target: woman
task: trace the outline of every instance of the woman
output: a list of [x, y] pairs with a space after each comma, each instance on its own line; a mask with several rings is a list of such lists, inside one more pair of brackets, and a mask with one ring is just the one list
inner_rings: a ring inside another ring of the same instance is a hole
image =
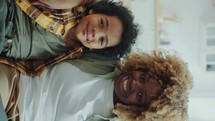
[[183, 121], [188, 118], [187, 110], [188, 92], [192, 85], [192, 78], [186, 64], [179, 58], [173, 55], [174, 56], [162, 52], [156, 51], [150, 54], [147, 54], [143, 52], [134, 53], [125, 60], [125, 63], [120, 65], [121, 74], [111, 80], [97, 77], [88, 74], [80, 71], [79, 69], [70, 64], [64, 62], [48, 68], [45, 71], [41, 76], [31, 77], [21, 74], [20, 77], [20, 98], [19, 103], [20, 119], [33, 120], [57, 120], [61, 121], [72, 120], [109, 120], [107, 118], [116, 117], [124, 121]]
[[132, 55], [126, 60], [124, 65], [122, 65], [120, 70], [124, 73], [136, 70], [140, 70], [147, 74], [144, 78], [147, 78], [147, 75], [150, 76], [160, 82], [161, 81], [163, 86], [163, 90], [160, 94], [155, 100], [150, 102], [150, 104], [145, 107], [141, 107], [129, 106], [121, 104], [116, 105], [114, 112], [121, 120], [130, 121], [184, 121], [188, 120], [187, 106], [189, 90], [193, 87], [193, 82], [191, 74], [186, 63], [175, 55], [171, 55], [167, 52], [155, 51], [153, 53], [149, 54], [142, 52], [137, 53]]

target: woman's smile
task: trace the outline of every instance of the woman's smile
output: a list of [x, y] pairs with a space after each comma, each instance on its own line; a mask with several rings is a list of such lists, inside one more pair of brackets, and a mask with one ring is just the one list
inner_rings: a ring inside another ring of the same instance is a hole
[[120, 83], [122, 84], [118, 85], [122, 87], [120, 87], [121, 91], [120, 92], [122, 96], [127, 97], [131, 92], [131, 79], [128, 77], [126, 77], [122, 79]]
[[159, 81], [147, 75], [147, 74], [140, 71], [131, 71], [131, 72], [120, 75], [117, 79], [116, 77], [114, 85], [115, 86], [114, 90], [116, 95], [120, 100], [123, 104], [132, 105], [143, 105], [147, 104], [158, 96], [162, 89], [161, 85], [160, 85]]
[[124, 86], [123, 84], [124, 88], [124, 92], [127, 93], [128, 89], [127, 91], [128, 87], [128, 79], [127, 79], [125, 80], [124, 81]]

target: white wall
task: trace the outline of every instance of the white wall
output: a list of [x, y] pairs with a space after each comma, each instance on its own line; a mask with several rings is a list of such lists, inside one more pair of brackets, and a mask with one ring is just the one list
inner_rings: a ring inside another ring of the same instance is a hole
[[135, 49], [139, 48], [145, 50], [145, 51], [149, 51], [153, 48], [155, 48], [155, 33], [154, 28], [155, 30], [154, 22], [155, 24], [154, 18], [155, 20], [154, 9], [154, 3], [149, 0], [134, 0], [136, 1], [132, 1], [132, 3], [131, 8], [134, 14], [136, 22], [141, 24], [141, 32], [139, 36], [135, 46], [134, 47]]
[[[168, 38], [171, 42], [171, 46], [167, 49], [174, 49], [179, 52], [179, 54], [189, 65], [189, 67], [194, 78], [194, 88], [191, 90], [189, 107], [190, 106], [189, 112], [191, 121], [215, 121], [215, 115], [213, 115], [215, 112], [215, 73], [205, 73], [201, 65], [201, 57], [202, 50], [201, 39], [202, 31], [201, 24], [203, 20], [207, 21], [212, 18], [215, 18], [215, 7], [213, 7], [211, 3], [215, 3], [215, 0], [161, 0], [163, 4], [162, 5], [163, 12], [167, 15], [174, 15], [178, 16], [181, 20], [177, 23], [173, 22], [169, 22], [165, 24], [165, 29], [168, 34]], [[135, 15], [135, 19], [142, 25], [144, 32], [139, 36], [137, 44], [134, 48], [141, 48], [146, 51], [151, 50], [155, 48], [155, 32], [154, 28], [155, 22], [154, 24], [155, 19], [154, 14], [154, 4], [155, 0], [133, 0], [131, 8]]]

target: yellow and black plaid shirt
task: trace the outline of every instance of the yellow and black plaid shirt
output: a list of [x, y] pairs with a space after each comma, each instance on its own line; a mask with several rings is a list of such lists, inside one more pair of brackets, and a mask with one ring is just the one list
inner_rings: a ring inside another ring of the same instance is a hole
[[42, 9], [37, 8], [33, 5], [27, 0], [16, 0], [16, 4], [30, 17], [35, 20], [36, 24], [37, 23], [45, 29], [48, 30], [48, 31], [58, 35], [64, 35], [66, 31], [72, 27], [73, 27], [78, 24], [80, 19], [84, 16], [84, 8], [83, 6], [79, 6], [69, 9], [63, 9], [59, 10], [53, 9], [40, 8]]
[[[75, 26], [83, 16], [83, 7], [75, 7], [74, 9], [62, 10], [57, 11], [55, 10], [45, 10], [42, 12], [31, 4], [31, 3], [26, 0], [16, 0], [16, 4], [30, 17], [33, 19], [40, 25], [47, 30], [55, 34], [59, 35], [63, 35], [67, 29], [68, 29]], [[15, 68], [21, 72], [29, 76], [33, 76], [40, 75], [46, 67], [60, 62], [64, 60], [77, 58], [81, 56], [83, 52], [83, 47], [77, 47], [75, 48], [67, 51], [58, 56], [51, 58], [47, 60], [21, 60], [19, 61], [12, 58], [6, 57], [1, 55], [0, 58], [0, 63], [3, 63], [11, 66]]]
[[47, 60], [22, 60], [18, 61], [13, 59], [13, 58], [6, 57], [4, 56], [0, 56], [0, 63], [6, 64], [15, 68], [20, 71], [20, 72], [29, 76], [34, 76], [42, 74], [42, 73], [46, 67], [56, 64], [64, 60], [79, 58], [82, 55], [83, 51], [83, 47], [77, 47], [72, 50], [71, 50], [53, 58], [51, 58]]

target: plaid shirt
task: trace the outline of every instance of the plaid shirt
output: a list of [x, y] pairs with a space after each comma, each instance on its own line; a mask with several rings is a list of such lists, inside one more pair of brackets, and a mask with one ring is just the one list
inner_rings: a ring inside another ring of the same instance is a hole
[[[51, 11], [45, 10], [42, 12], [31, 4], [31, 3], [26, 0], [15, 0], [17, 5], [30, 17], [33, 19], [40, 25], [47, 30], [55, 34], [60, 35], [64, 35], [65, 31], [74, 26], [80, 22], [78, 20], [82, 18], [83, 14], [83, 7], [76, 7], [72, 9], [55, 11], [49, 10]], [[29, 76], [34, 76], [42, 74], [42, 73], [46, 67], [51, 65], [56, 64], [64, 60], [77, 58], [81, 56], [83, 52], [83, 47], [77, 47], [73, 49], [63, 53], [62, 54], [47, 60], [16, 60], [12, 58], [6, 57], [1, 55], [0, 58], [0, 63], [3, 63], [13, 67], [20, 71], [20, 72]], [[59, 14], [56, 13], [59, 12]]]
[[82, 55], [83, 51], [83, 47], [77, 47], [72, 50], [71, 50], [53, 58], [51, 58], [47, 60], [28, 60], [24, 61], [24, 60], [19, 61], [15, 60], [12, 58], [7, 57], [3, 56], [0, 56], [0, 63], [6, 64], [15, 68], [20, 71], [20, 72], [29, 76], [34, 76], [42, 74], [42, 73], [47, 66], [53, 65], [58, 63], [64, 60], [79, 58]]
[[84, 7], [80, 6], [75, 7], [71, 9], [63, 9], [59, 10], [42, 8], [40, 9], [37, 8], [29, 2], [27, 1], [29, 0], [15, 0], [17, 5], [30, 17], [35, 20], [35, 22], [50, 32], [51, 32], [58, 35], [64, 35], [66, 31], [72, 27], [73, 27], [78, 24], [80, 19], [84, 16]]

